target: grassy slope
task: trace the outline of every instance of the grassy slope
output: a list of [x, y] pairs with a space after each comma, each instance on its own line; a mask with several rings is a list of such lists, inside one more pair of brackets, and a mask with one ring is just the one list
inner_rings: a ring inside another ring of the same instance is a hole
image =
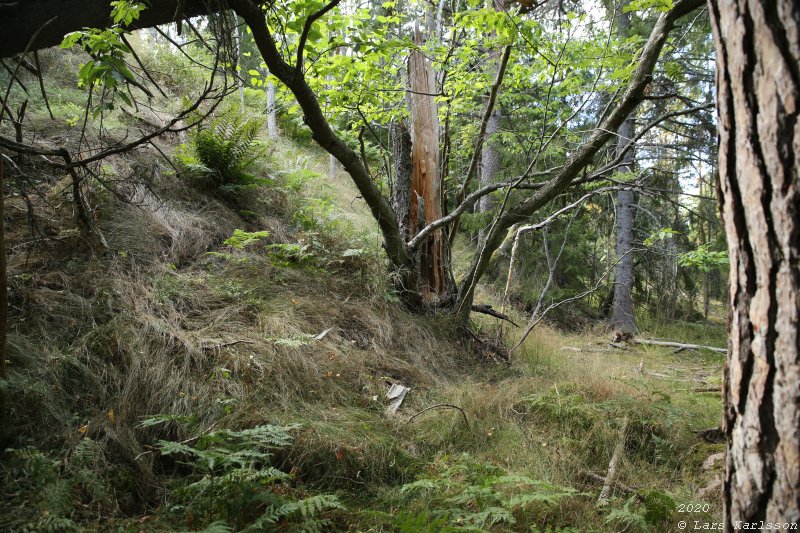
[[[249, 427], [262, 423], [299, 424], [292, 447], [277, 456], [279, 466], [295, 475], [291, 490], [301, 493], [337, 492], [348, 509], [329, 514], [340, 530], [395, 531], [407, 520], [406, 531], [436, 530], [436, 510], [451, 514], [455, 526], [482, 522], [487, 529], [528, 531], [532, 526], [572, 528], [583, 531], [670, 530], [681, 516], [670, 511], [647, 526], [641, 515], [659, 506], [647, 494], [670, 493], [676, 503], [711, 502], [710, 516], [718, 515], [718, 490], [700, 492], [720, 471], [720, 461], [708, 472], [700, 465], [722, 446], [706, 444], [692, 432], [719, 424], [719, 395], [691, 391], [718, 382], [722, 361], [718, 356], [639, 347], [622, 350], [607, 347], [605, 334], [566, 335], [542, 325], [505, 366], [485, 358], [473, 344], [453, 338], [446, 318], [410, 316], [388, 294], [375, 225], [345, 174], [327, 180], [328, 159], [319, 149], [281, 139], [257, 172], [274, 177], [274, 185], [230, 201], [207, 194], [173, 176], [152, 151], [108, 162], [119, 177], [152, 172], [152, 192], [140, 185], [129, 191], [137, 206], [125, 206], [97, 192], [98, 219], [112, 251], [101, 258], [88, 253], [73, 232], [68, 204], [56, 210], [35, 199], [44, 230], [61, 240], [31, 242], [21, 200], [10, 199], [10, 275], [12, 295], [10, 409], [17, 433], [9, 445], [18, 448], [30, 444], [52, 453], [64, 478], [72, 470], [79, 442], [94, 442], [101, 451], [91, 467], [115, 492], [99, 503], [89, 498], [62, 511], [86, 527], [173, 530], [202, 524], [174, 523], [161, 494], [183, 471], [152, 453], [156, 439], [184, 440], [212, 427]], [[474, 518], [493, 504], [492, 468], [553, 484], [548, 486], [513, 485], [501, 489], [510, 494], [538, 494], [542, 497], [514, 510], [512, 519]], [[594, 505], [601, 485], [586, 474], [604, 475], [624, 418], [631, 420], [618, 481], [639, 491], [638, 500], [619, 490], [608, 507]], [[268, 244], [307, 243], [312, 256], [299, 260], [261, 243], [239, 251], [221, 243], [237, 228], [270, 230]], [[388, 378], [413, 388], [397, 417], [386, 417], [382, 394]], [[21, 491], [4, 503], [10, 513], [25, 507], [35, 518], [54, 504]], [[138, 428], [142, 417], [157, 414], [193, 415], [193, 423]], [[677, 326], [667, 336], [720, 343], [719, 329], [697, 331]], [[58, 176], [41, 183], [55, 206], [66, 184]], [[441, 402], [463, 408], [469, 427], [454, 409], [431, 410], [408, 422], [409, 415]], [[75, 132], [34, 117], [50, 135], [72, 138]], [[430, 481], [404, 492], [397, 487], [421, 477]], [[480, 316], [475, 325], [490, 333], [496, 324]], [[581, 493], [558, 498], [559, 487], [572, 487]], [[483, 288], [483, 300], [496, 299], [488, 286]], [[310, 337], [334, 327], [321, 341]], [[343, 253], [350, 248], [362, 250], [355, 258]], [[402, 520], [380, 514], [406, 512]], [[604, 521], [616, 509], [619, 522]]]

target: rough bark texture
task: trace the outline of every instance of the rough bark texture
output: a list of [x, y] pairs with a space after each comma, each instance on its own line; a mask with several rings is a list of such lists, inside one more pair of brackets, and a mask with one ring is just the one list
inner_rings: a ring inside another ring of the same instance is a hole
[[[1, 2], [0, 7], [0, 18], [3, 30], [0, 34], [0, 57], [8, 57], [24, 51], [32, 36], [41, 28], [43, 28], [30, 49], [34, 50], [58, 45], [66, 34], [87, 27], [103, 28], [110, 23], [109, 17], [111, 9], [109, 0], [20, 0], [16, 2]], [[208, 13], [208, 8], [202, 0], [182, 0], [182, 10], [178, 12], [178, 0], [154, 0], [142, 13], [140, 19], [133, 24], [132, 28], [145, 28], [167, 23], [176, 19], [176, 14], [180, 16], [193, 16]]]
[[392, 191], [392, 205], [398, 219], [398, 223], [402, 235], [407, 240], [414, 236], [411, 233], [410, 212], [409, 208], [410, 202], [412, 176], [411, 147], [411, 138], [407, 127], [401, 122], [392, 122], [389, 128], [390, 142], [392, 151], [393, 171], [394, 180]]
[[[617, 195], [616, 242], [616, 258], [614, 292], [611, 323], [614, 328], [624, 332], [632, 332], [636, 331], [632, 294], [634, 279], [633, 234], [635, 201], [633, 191], [620, 191]], [[626, 128], [621, 128], [619, 132], [621, 136], [628, 134], [623, 132]]]
[[[3, 160], [0, 156], [0, 378], [4, 381], [8, 380], [5, 363], [7, 352], [6, 348], [8, 320], [8, 299], [7, 276], [5, 245], [5, 208], [4, 204], [5, 198], [5, 172]], [[0, 446], [3, 450], [10, 441], [11, 435], [9, 431], [9, 424], [5, 421], [8, 417], [6, 410], [6, 387], [0, 386]]]
[[723, 214], [731, 260], [730, 281], [729, 354], [724, 377], [724, 428], [728, 441], [724, 499], [725, 531], [737, 530], [737, 522], [800, 522], [800, 341], [798, 337], [800, 302], [800, 203], [797, 156], [800, 152], [800, 128], [796, 127], [800, 102], [800, 4], [792, 0], [709, 0], [717, 49], [717, 81], [720, 182]]
[[[443, 215], [443, 209], [439, 160], [439, 125], [437, 105], [433, 96], [436, 92], [436, 80], [431, 61], [418, 50], [412, 50], [409, 60], [409, 97], [412, 145], [411, 157], [412, 167], [412, 190], [410, 195], [409, 216], [412, 235], [420, 231], [427, 223], [440, 219]], [[442, 230], [435, 230], [419, 248], [420, 287], [423, 299], [428, 304], [434, 304], [450, 289], [449, 282], [450, 278], [447, 242]], [[422, 44], [421, 32], [417, 31], [414, 37], [418, 45]]]
[[[624, 332], [631, 333], [636, 331], [632, 293], [634, 281], [634, 260], [632, 251], [634, 236], [633, 232], [635, 215], [634, 210], [635, 204], [633, 191], [627, 190], [620, 190], [617, 195], [616, 232], [616, 254], [615, 281], [611, 323], [614, 328]], [[631, 172], [633, 164], [633, 150], [626, 151], [634, 135], [634, 120], [632, 115], [629, 115], [618, 130], [617, 145], [617, 154], [625, 153], [619, 172]], [[623, 11], [628, 2], [622, 2], [619, 7], [620, 11], [618, 18], [618, 31], [620, 39], [626, 39], [630, 32], [630, 13]]]
[[[8, 301], [7, 278], [4, 231], [4, 226], [5, 216], [4, 209], [5, 179], [4, 162], [0, 158], [0, 379], [6, 380], [7, 378], [5, 362], [6, 358], [6, 345], [8, 314]], [[0, 389], [0, 419], [3, 415], [2, 408], [3, 393]]]
[[[481, 170], [479, 184], [479, 188], [494, 183], [500, 168], [500, 154], [492, 138], [495, 134], [500, 132], [501, 112], [499, 109], [495, 109], [492, 113], [487, 124], [486, 133], [487, 139], [482, 148], [481, 161]], [[491, 210], [494, 206], [495, 202], [491, 195], [486, 195], [481, 198], [479, 202], [479, 212], [485, 212]]]

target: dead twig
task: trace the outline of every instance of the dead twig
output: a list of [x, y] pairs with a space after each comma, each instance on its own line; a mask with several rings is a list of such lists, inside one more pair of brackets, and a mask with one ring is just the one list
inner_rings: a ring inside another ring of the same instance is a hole
[[454, 409], [460, 412], [467, 427], [470, 427], [465, 411], [461, 407], [451, 404], [437, 404], [423, 409], [412, 416], [404, 424], [408, 424], [420, 415], [428, 411], [436, 409]]
[[255, 344], [255, 341], [240, 339], [242, 340], [237, 340], [211, 345], [202, 346], [204, 350], [219, 350], [222, 348], [233, 346], [239, 344]]
[[492, 305], [482, 304], [477, 305], [471, 305], [471, 311], [475, 312], [489, 315], [499, 319], [504, 320], [509, 322], [516, 327], [520, 327], [509, 316], [499, 311], [493, 309]]
[[[580, 473], [582, 477], [603, 483], [606, 483], [606, 478], [593, 472], [585, 471]], [[614, 481], [613, 483], [615, 487], [626, 493], [636, 493], [638, 489], [625, 485], [618, 481]]]
[[703, 393], [721, 392], [722, 391], [721, 387], [700, 387], [702, 388], [687, 389], [692, 392]]

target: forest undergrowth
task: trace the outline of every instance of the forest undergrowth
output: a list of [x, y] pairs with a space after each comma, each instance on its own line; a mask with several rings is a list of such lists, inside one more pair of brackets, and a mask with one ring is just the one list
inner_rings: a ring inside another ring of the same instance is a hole
[[[160, 150], [175, 155], [169, 165], [154, 148], [105, 161], [102, 176], [127, 180], [120, 197], [95, 184], [91, 200], [107, 250], [89, 247], [75, 229], [65, 176], [48, 176], [35, 185], [45, 194], [31, 197], [38, 231], [33, 234], [24, 198], [8, 199], [9, 281], [12, 307], [7, 411], [13, 427], [2, 438], [0, 529], [7, 531], [560, 531], [673, 531], [688, 506], [692, 519], [718, 516], [723, 444], [712, 438], [719, 421], [722, 355], [633, 345], [612, 346], [601, 322], [567, 334], [555, 324], [540, 324], [518, 350], [500, 356], [478, 339], [494, 338], [498, 322], [483, 315], [472, 320], [475, 337], [457, 336], [447, 316], [417, 316], [405, 311], [387, 282], [379, 235], [363, 202], [342, 171], [330, 181], [327, 155], [301, 138], [269, 140], [256, 122], [244, 120], [233, 96], [202, 136], [191, 134], [158, 141]], [[724, 325], [679, 323], [660, 330], [641, 316], [644, 334], [722, 346]], [[78, 99], [65, 80], [52, 95], [60, 127], [48, 122], [43, 136], [75, 141]], [[606, 501], [597, 502], [614, 451], [623, 442], [615, 483]], [[386, 390], [391, 383], [411, 388], [397, 413], [387, 414]], [[246, 92], [246, 116], [257, 116], [264, 103], [254, 90]], [[478, 301], [498, 305], [497, 286], [479, 286]], [[515, 345], [520, 330], [504, 326], [504, 346]], [[523, 310], [509, 312], [518, 323], [526, 322]]]

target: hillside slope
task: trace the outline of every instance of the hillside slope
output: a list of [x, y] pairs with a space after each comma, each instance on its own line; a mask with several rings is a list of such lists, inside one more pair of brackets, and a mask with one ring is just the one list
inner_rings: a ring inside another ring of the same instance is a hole
[[[19, 161], [35, 178], [31, 220], [25, 196], [8, 197], [6, 223], [11, 309], [6, 445], [1, 471], [3, 497], [0, 528], [9, 531], [222, 531], [314, 529], [338, 531], [672, 531], [679, 520], [678, 504], [702, 503], [703, 516], [717, 515], [719, 462], [700, 466], [723, 445], [707, 443], [694, 432], [718, 425], [719, 396], [699, 390], [717, 384], [722, 358], [711, 354], [671, 353], [668, 349], [610, 348], [602, 334], [567, 335], [542, 325], [508, 362], [500, 360], [474, 340], [460, 337], [445, 317], [414, 315], [403, 309], [392, 292], [374, 224], [345, 174], [327, 178], [328, 157], [310, 144], [285, 138], [272, 143], [262, 135], [260, 156], [248, 170], [259, 183], [231, 191], [211, 188], [192, 174], [186, 145], [192, 137], [160, 139], [158, 148], [180, 164], [167, 163], [157, 149], [149, 148], [103, 162], [102, 176], [119, 184], [112, 193], [96, 182], [90, 200], [106, 249], [89, 244], [75, 228], [67, 178], [32, 161]], [[622, 429], [626, 428], [617, 480], [608, 505], [596, 506], [597, 497]], [[77, 143], [77, 129], [34, 116], [34, 127], [54, 143]], [[411, 388], [397, 414], [387, 414], [386, 390], [393, 383]], [[245, 118], [258, 117], [261, 101], [249, 92]], [[491, 335], [497, 324], [476, 318], [475, 329]], [[494, 304], [493, 288], [486, 286], [481, 293]]]

